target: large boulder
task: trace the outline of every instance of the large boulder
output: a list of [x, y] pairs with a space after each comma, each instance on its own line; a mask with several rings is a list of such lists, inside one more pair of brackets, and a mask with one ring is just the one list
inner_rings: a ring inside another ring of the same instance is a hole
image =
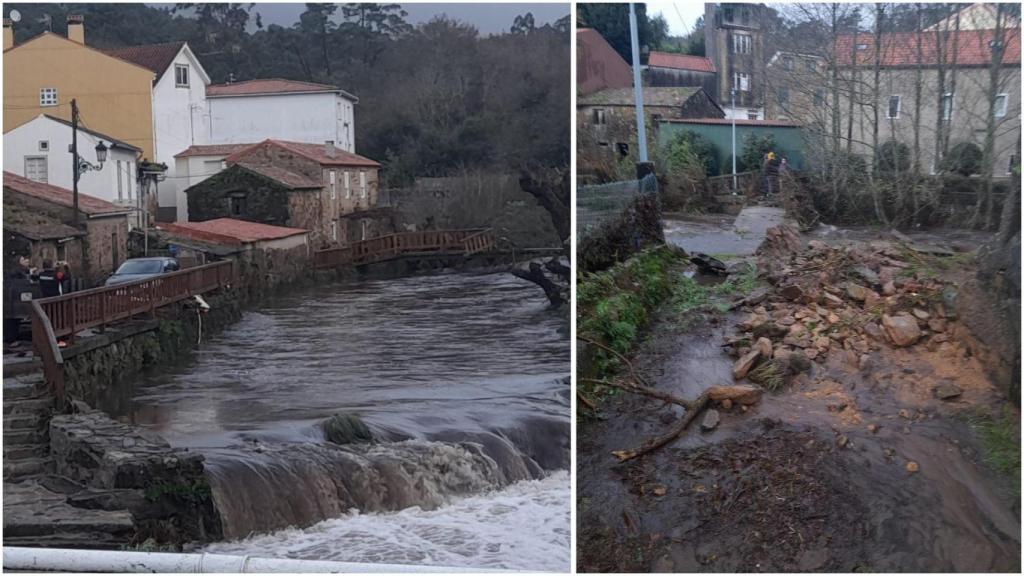
[[889, 339], [894, 345], [902, 347], [913, 345], [921, 338], [922, 334], [917, 321], [913, 316], [897, 316], [883, 315], [882, 322], [885, 332]]

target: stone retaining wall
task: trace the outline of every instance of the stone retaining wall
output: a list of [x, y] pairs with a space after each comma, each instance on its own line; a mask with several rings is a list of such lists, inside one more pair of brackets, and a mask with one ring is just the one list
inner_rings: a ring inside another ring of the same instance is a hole
[[201, 455], [172, 447], [163, 439], [115, 421], [99, 411], [88, 411], [82, 413], [53, 416], [50, 423], [51, 452], [55, 461], [56, 473], [81, 484], [85, 487], [69, 495], [68, 503], [78, 508], [130, 511], [135, 528], [137, 543], [152, 539], [159, 543], [207, 542], [221, 539], [223, 534], [220, 518], [215, 508], [210, 487], [204, 473], [203, 459]]

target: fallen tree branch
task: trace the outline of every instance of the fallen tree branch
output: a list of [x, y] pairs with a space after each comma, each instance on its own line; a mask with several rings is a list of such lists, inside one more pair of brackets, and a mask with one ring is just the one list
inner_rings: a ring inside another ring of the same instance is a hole
[[619, 383], [614, 381], [586, 378], [576, 378], [579, 383], [589, 383], [607, 386], [650, 397], [681, 406], [688, 409], [693, 406], [692, 401], [682, 398], [666, 392], [662, 392], [648, 387], [630, 383]]
[[633, 379], [639, 382], [648, 389], [653, 389], [646, 380], [639, 375], [629, 360], [625, 356], [606, 345], [583, 336], [577, 335], [577, 340], [593, 345], [612, 354], [626, 365]]
[[583, 404], [592, 411], [597, 411], [596, 405], [586, 398], [580, 390], [576, 391], [578, 401]]
[[639, 447], [632, 450], [621, 450], [613, 451], [612, 454], [622, 462], [637, 458], [660, 448], [671, 442], [681, 435], [703, 409], [707, 406], [709, 399], [707, 391], [692, 402], [692, 408], [688, 408], [680, 420], [664, 435], [650, 439]]
[[552, 306], [557, 307], [567, 303], [568, 287], [559, 286], [544, 274], [544, 268], [538, 262], [530, 262], [527, 270], [516, 268], [509, 271], [515, 276], [538, 285], [543, 289]]

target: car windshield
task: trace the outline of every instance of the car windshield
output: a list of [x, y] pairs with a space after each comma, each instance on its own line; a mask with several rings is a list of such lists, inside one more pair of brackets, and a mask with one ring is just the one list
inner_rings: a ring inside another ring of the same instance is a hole
[[130, 260], [123, 263], [118, 269], [116, 274], [157, 274], [163, 272], [163, 262], [159, 260]]

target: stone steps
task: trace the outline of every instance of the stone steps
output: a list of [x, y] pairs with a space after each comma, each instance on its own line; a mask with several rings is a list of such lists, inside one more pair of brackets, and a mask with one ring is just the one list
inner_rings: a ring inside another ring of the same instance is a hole
[[135, 534], [135, 530], [131, 515], [127, 510], [104, 510], [77, 508], [68, 504], [66, 495], [46, 488], [35, 479], [16, 483], [4, 482], [3, 523], [3, 545], [8, 546], [17, 546], [119, 549], [130, 544]]
[[3, 406], [4, 415], [13, 414], [36, 413], [47, 412], [53, 407], [53, 398], [45, 396], [31, 397], [23, 399], [11, 400], [5, 399]]
[[3, 449], [3, 455], [4, 461], [18, 460], [28, 458], [32, 458], [45, 457], [49, 455], [49, 445], [40, 443], [13, 445], [9, 445], [5, 442]]
[[4, 480], [16, 480], [31, 476], [53, 473], [56, 464], [50, 456], [43, 457], [25, 457], [18, 459], [9, 459], [5, 457], [3, 464], [3, 476]]
[[53, 400], [47, 391], [43, 377], [38, 372], [5, 378], [3, 384], [3, 480], [19, 480], [33, 476], [51, 473], [54, 469], [54, 462], [50, 455], [48, 424], [52, 414]]
[[25, 412], [23, 413], [16, 412], [3, 414], [3, 428], [5, 432], [9, 430], [32, 429], [42, 429], [48, 421], [49, 415], [44, 412]]

